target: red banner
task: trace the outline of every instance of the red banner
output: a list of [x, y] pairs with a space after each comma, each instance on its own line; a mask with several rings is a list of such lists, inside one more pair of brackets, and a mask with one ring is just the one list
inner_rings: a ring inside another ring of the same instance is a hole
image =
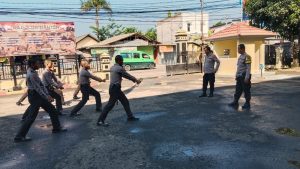
[[0, 57], [11, 56], [19, 56], [47, 54], [71, 55], [75, 55], [76, 46], [76, 42], [74, 33], [75, 31], [74, 22], [0, 22]]

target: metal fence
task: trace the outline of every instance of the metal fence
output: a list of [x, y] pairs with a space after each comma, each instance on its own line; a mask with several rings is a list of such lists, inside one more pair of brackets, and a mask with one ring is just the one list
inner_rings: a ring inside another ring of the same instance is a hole
[[[16, 78], [16, 79], [25, 78], [28, 66], [25, 64], [17, 64], [19, 63], [14, 64], [4, 63], [0, 63], [0, 80], [10, 80]], [[68, 75], [78, 74], [79, 69], [80, 65], [78, 60], [76, 59], [60, 59], [55, 61], [54, 62], [55, 68], [55, 72], [57, 76]], [[100, 59], [97, 57], [95, 58], [85, 58], [90, 60], [91, 71], [94, 72], [100, 72], [101, 70], [101, 63]], [[41, 63], [41, 67], [38, 71], [39, 75], [40, 74], [45, 70], [44, 65], [45, 64]]]
[[202, 64], [200, 59], [199, 61], [199, 58], [200, 52], [187, 52], [179, 54], [175, 52], [171, 52], [169, 53], [164, 53], [164, 59], [162, 59], [161, 63], [166, 64], [166, 71], [168, 76], [173, 75], [182, 74], [197, 73], [201, 73], [202, 71]]

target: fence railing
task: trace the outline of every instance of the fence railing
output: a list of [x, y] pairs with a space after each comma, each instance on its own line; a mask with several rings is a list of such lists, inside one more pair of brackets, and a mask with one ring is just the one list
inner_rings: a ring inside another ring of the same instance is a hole
[[[16, 79], [25, 78], [28, 66], [25, 64], [17, 64], [19, 63], [14, 64], [10, 64], [0, 63], [0, 80], [11, 80], [15, 77]], [[77, 74], [80, 68], [80, 65], [77, 59], [72, 60], [68, 59], [59, 59], [61, 60], [55, 62], [55, 66], [56, 72], [55, 70], [56, 76]], [[96, 58], [87, 58], [91, 61], [90, 63], [91, 69], [89, 69], [93, 72], [100, 72], [101, 70], [101, 62], [99, 58], [98, 57]], [[42, 62], [41, 67], [38, 71], [40, 75], [45, 69], [43, 64]]]

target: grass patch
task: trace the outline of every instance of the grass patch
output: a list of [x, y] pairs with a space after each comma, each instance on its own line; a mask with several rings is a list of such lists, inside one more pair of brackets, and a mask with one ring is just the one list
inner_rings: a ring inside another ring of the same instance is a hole
[[291, 136], [296, 137], [300, 137], [300, 133], [295, 130], [296, 129], [284, 128], [280, 128], [275, 130], [278, 134]]
[[289, 164], [291, 164], [300, 169], [300, 162], [296, 161], [288, 161]]

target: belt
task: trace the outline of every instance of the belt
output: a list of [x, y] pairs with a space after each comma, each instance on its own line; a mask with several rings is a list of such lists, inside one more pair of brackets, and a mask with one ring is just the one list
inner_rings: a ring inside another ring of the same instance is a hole
[[121, 84], [119, 83], [112, 83], [114, 84], [110, 84], [110, 87], [117, 86], [115, 87], [120, 87], [121, 89]]

